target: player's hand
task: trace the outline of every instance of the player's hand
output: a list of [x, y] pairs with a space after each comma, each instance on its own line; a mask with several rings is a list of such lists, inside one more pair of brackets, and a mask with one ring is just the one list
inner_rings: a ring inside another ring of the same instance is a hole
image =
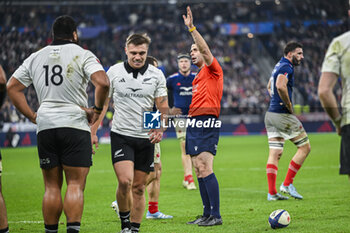
[[178, 108], [174, 107], [169, 110], [170, 115], [177, 116], [182, 114], [182, 112], [180, 108]]
[[289, 102], [288, 105], [286, 105], [287, 108], [291, 115], [292, 114], [294, 113], [294, 110], [291, 102]]
[[98, 144], [98, 139], [97, 135], [91, 135], [92, 148], [92, 152], [94, 155], [96, 151], [94, 149], [93, 145], [95, 145], [95, 149], [97, 150], [99, 145]]
[[100, 114], [95, 113], [95, 110], [94, 112], [93, 107], [88, 108], [82, 107], [81, 108], [85, 111], [89, 125], [93, 125], [98, 119], [100, 115]]
[[335, 120], [332, 120], [334, 126], [335, 126], [337, 134], [340, 136], [341, 136], [341, 115]]
[[158, 143], [162, 140], [163, 134], [163, 130], [161, 129], [151, 129], [148, 134], [149, 135], [149, 139], [152, 144]]
[[30, 120], [32, 123], [37, 124], [36, 119], [37, 117], [37, 113], [35, 112]]
[[189, 6], [187, 6], [187, 13], [186, 17], [185, 15], [183, 15], [184, 23], [188, 28], [189, 29], [194, 27], [193, 23], [193, 19], [192, 12]]
[[337, 134], [340, 136], [341, 136], [341, 127], [339, 126], [337, 126], [336, 129]]

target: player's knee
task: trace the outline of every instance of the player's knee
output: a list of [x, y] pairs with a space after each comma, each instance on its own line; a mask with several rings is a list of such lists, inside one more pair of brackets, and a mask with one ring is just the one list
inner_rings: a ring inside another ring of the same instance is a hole
[[118, 180], [118, 187], [122, 190], [126, 192], [130, 190], [131, 188], [132, 183], [132, 179], [128, 177], [120, 177]]
[[162, 172], [162, 168], [160, 162], [159, 164], [155, 164], [156, 175], [156, 179], [160, 179], [161, 174]]
[[275, 149], [271, 150], [270, 148], [269, 159], [269, 160], [273, 160], [277, 161], [280, 160], [281, 156], [282, 157], [283, 152], [283, 148], [279, 148], [281, 149]]
[[143, 184], [134, 184], [132, 188], [133, 195], [142, 196], [144, 195], [145, 189], [145, 185]]
[[146, 184], [147, 183], [148, 184], [152, 182], [156, 179], [156, 172], [150, 172], [148, 176]]
[[303, 151], [303, 155], [304, 153], [306, 157], [311, 151], [311, 147], [310, 143], [307, 143], [297, 148]]
[[201, 177], [203, 177], [207, 176], [207, 175], [212, 173], [212, 169], [209, 164], [204, 163], [200, 163], [198, 164], [197, 165], [196, 170], [198, 171], [197, 174]]

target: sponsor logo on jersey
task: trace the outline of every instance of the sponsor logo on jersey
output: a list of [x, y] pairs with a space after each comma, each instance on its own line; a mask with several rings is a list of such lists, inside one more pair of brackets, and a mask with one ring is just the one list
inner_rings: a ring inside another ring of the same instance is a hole
[[156, 112], [152, 112], [146, 111], [144, 112], [143, 125], [144, 129], [159, 129], [161, 126], [161, 117], [160, 119], [161, 114], [158, 109]]
[[123, 78], [118, 82], [125, 82], [125, 79]]
[[50, 158], [42, 158], [44, 159], [40, 159], [40, 165], [50, 164]]
[[119, 92], [116, 94], [120, 97], [124, 97], [133, 98], [133, 97], [138, 98], [144, 98], [144, 95], [139, 93], [125, 93]]
[[188, 87], [180, 87], [180, 90], [179, 95], [182, 96], [188, 96], [192, 95], [192, 86]]
[[125, 88], [132, 91], [131, 93], [117, 92], [117, 95], [120, 97], [125, 97], [134, 98], [132, 97], [139, 98], [144, 98], [144, 95], [141, 93], [134, 93], [143, 89], [141, 88], [135, 88], [127, 87], [129, 88]]
[[129, 87], [126, 89], [128, 89], [134, 92], [141, 90], [143, 89], [141, 88], [133, 88]]

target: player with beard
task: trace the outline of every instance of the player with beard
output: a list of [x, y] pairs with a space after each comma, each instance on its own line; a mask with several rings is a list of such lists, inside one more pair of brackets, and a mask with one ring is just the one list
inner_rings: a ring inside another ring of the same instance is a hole
[[310, 145], [308, 137], [300, 121], [293, 114], [292, 95], [294, 80], [294, 67], [299, 65], [304, 58], [302, 44], [295, 42], [288, 42], [284, 49], [284, 55], [276, 65], [267, 86], [271, 98], [269, 108], [265, 116], [265, 124], [268, 136], [269, 150], [269, 154], [266, 169], [268, 184], [268, 194], [267, 201], [281, 200], [285, 200], [289, 198], [277, 192], [276, 187], [276, 181], [278, 166], [278, 162], [283, 152], [283, 148], [285, 140], [290, 140], [297, 146], [297, 151], [290, 163], [286, 178], [280, 187], [280, 191], [289, 195], [297, 199], [303, 198], [296, 190], [293, 184], [294, 178], [306, 158], [310, 152]]

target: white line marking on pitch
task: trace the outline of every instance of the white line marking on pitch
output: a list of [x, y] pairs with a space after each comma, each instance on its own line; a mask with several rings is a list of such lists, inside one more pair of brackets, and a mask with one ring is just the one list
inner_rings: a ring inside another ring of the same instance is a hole
[[44, 223], [44, 221], [28, 221], [25, 220], [21, 221], [10, 221], [7, 223], [24, 223], [33, 224], [34, 223], [35, 224]]

